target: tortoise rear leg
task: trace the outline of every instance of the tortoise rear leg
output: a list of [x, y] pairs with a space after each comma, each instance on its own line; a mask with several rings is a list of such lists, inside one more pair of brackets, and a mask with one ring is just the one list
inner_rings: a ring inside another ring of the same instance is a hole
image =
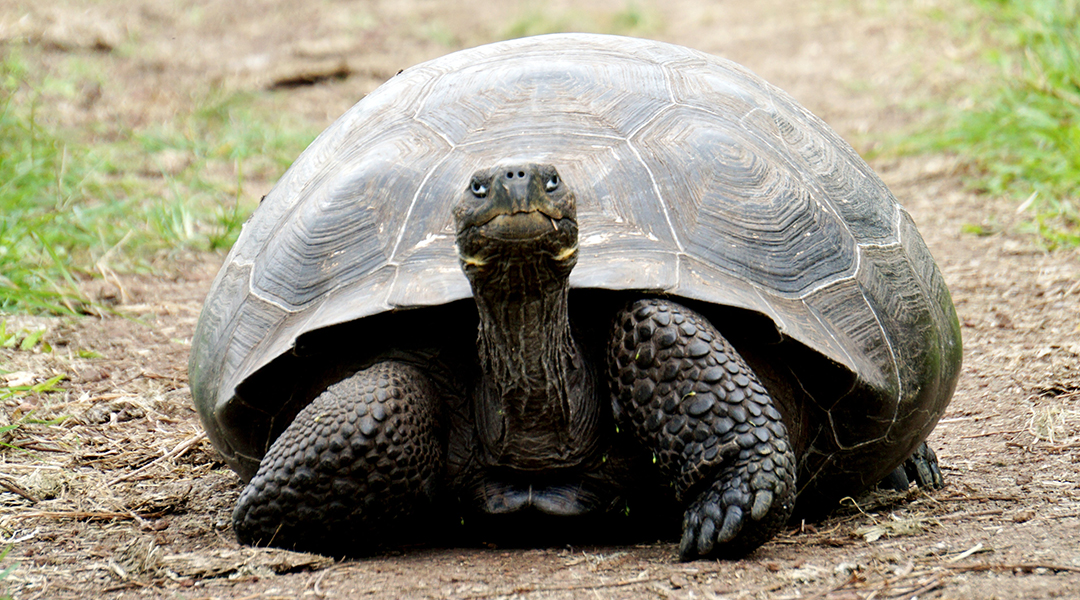
[[881, 482], [879, 486], [899, 491], [906, 491], [912, 482], [925, 490], [938, 490], [944, 488], [944, 480], [939, 466], [937, 456], [924, 440], [910, 456]]
[[629, 422], [636, 437], [652, 450], [662, 473], [673, 481], [677, 499], [687, 502], [679, 557], [687, 561], [699, 556], [740, 556], [769, 540], [788, 519], [795, 504], [795, 461], [785, 428], [771, 398], [741, 357], [703, 316], [674, 302], [652, 299], [632, 303], [618, 315], [610, 348], [609, 365], [616, 413], [623, 424]]
[[329, 387], [304, 409], [273, 444], [242, 494], [233, 515], [233, 526], [241, 543], [302, 549], [327, 554], [358, 554], [387, 543], [400, 542], [399, 535], [423, 515], [432, 501], [443, 461], [443, 450], [437, 434], [437, 389], [420, 369], [404, 363], [387, 361], [367, 368]]

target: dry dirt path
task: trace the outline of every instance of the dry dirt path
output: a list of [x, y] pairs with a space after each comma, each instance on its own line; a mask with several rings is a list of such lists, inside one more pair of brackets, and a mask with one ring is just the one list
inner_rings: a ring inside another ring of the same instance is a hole
[[[240, 485], [201, 436], [186, 386], [186, 345], [217, 262], [204, 258], [172, 266], [168, 277], [123, 279], [122, 308], [147, 324], [119, 318], [48, 321], [55, 354], [3, 353], [4, 368], [39, 374], [61, 372], [70, 376], [63, 400], [26, 398], [0, 405], [2, 417], [11, 420], [31, 409], [73, 417], [59, 427], [21, 429], [6, 441], [31, 451], [0, 450], [0, 537], [16, 541], [11, 554], [21, 565], [5, 582], [15, 598], [400, 598], [1025, 598], [1080, 597], [1080, 265], [1076, 251], [1044, 253], [1027, 237], [1010, 232], [1013, 206], [963, 190], [955, 162], [945, 156], [874, 160], [874, 165], [918, 223], [952, 290], [963, 327], [966, 363], [953, 403], [932, 436], [949, 482], [945, 490], [842, 515], [786, 533], [741, 562], [675, 563], [673, 543], [624, 547], [412, 549], [366, 560], [335, 562], [320, 557], [238, 547], [227, 522]], [[75, 55], [108, 69], [111, 78], [90, 103], [52, 107], [70, 125], [117, 118], [135, 125], [167, 117], [213, 85], [250, 90], [322, 127], [396, 70], [456, 48], [494, 39], [524, 13], [539, 20], [566, 13], [573, 3], [532, 4], [411, 0], [331, 3], [284, 0], [240, 3], [121, 1], [35, 3], [1, 0], [0, 38], [30, 40], [20, 48], [29, 61], [43, 66]], [[865, 152], [918, 117], [918, 103], [944, 95], [978, 71], [970, 50], [953, 45], [948, 28], [926, 17], [935, 2], [824, 2], [668, 0], [641, 4], [654, 23], [645, 34], [733, 58], [785, 89]], [[349, 71], [349, 76], [283, 91], [262, 92], [272, 82]], [[982, 238], [960, 233], [964, 225], [994, 220], [1004, 232]], [[600, 1], [591, 17], [598, 23], [627, 4]], [[104, 358], [80, 360], [64, 349], [93, 348]], [[272, 181], [248, 182], [254, 196], [266, 192]], [[133, 40], [137, 52], [115, 50], [123, 39]], [[15, 325], [44, 320], [16, 316]]]

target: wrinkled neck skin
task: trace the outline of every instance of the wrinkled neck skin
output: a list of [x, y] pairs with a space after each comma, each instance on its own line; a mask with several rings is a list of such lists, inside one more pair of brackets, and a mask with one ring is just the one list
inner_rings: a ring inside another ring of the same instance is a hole
[[596, 430], [600, 403], [595, 394], [592, 376], [572, 335], [567, 306], [569, 266], [556, 264], [540, 251], [524, 246], [505, 249], [497, 263], [473, 274], [474, 295], [479, 313], [478, 353], [482, 373], [476, 389], [474, 408], [480, 437], [489, 465], [522, 470], [545, 470], [579, 464], [592, 453], [600, 436]]

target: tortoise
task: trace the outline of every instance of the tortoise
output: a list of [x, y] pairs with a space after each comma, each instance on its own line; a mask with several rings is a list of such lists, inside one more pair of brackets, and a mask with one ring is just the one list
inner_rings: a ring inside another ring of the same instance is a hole
[[491, 44], [456, 52], [402, 71], [355, 105], [319, 136], [287, 171], [247, 222], [210, 289], [192, 341], [190, 380], [195, 403], [211, 442], [246, 483], [232, 518], [240, 542], [356, 555], [425, 535], [445, 522], [478, 523], [514, 536], [528, 524], [557, 536], [592, 521], [682, 527], [680, 558], [741, 556], [769, 540], [792, 516], [821, 514], [882, 480], [941, 487], [936, 458], [924, 442], [954, 392], [961, 359], [959, 324], [945, 283], [913, 221], [874, 172], [834, 131], [784, 93], [733, 62], [669, 43], [602, 35], [553, 34]]

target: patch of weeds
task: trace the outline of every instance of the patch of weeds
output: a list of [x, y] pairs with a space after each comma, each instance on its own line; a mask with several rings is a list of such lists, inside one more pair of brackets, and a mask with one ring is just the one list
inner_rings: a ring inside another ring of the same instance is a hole
[[[0, 386], [0, 401], [13, 397], [29, 394], [43, 394], [62, 391], [59, 385], [60, 381], [67, 379], [66, 375], [60, 374], [47, 379], [47, 380], [34, 384], [18, 385], [4, 385]], [[0, 427], [0, 434], [5, 433], [12, 428], [18, 427], [14, 424]], [[54, 424], [56, 423], [33, 421], [39, 424]]]
[[[67, 421], [67, 417], [58, 417], [54, 419], [37, 419], [33, 418], [31, 413], [11, 424], [0, 426], [0, 447], [18, 449], [18, 447], [7, 443], [6, 438], [11, 437], [11, 433], [27, 425], [38, 425], [53, 426]], [[60, 379], [64, 379], [64, 376], [57, 376], [46, 382], [41, 383], [34, 387], [40, 387], [40, 390], [34, 390], [38, 393], [55, 392], [54, 386]], [[4, 399], [4, 395], [0, 394], [0, 400]]]
[[240, 227], [258, 202], [244, 194], [247, 178], [268, 181], [276, 180], [315, 136], [315, 132], [280, 118], [273, 123], [252, 109], [253, 98], [245, 94], [226, 95], [211, 91], [198, 109], [167, 124], [135, 133], [136, 146], [120, 148], [127, 161], [144, 161], [143, 168], [164, 178], [167, 186], [166, 199], [149, 208], [148, 223], [156, 235], [177, 247], [192, 247], [213, 250], [228, 248], [234, 243]]
[[16, 309], [74, 314], [83, 300], [78, 291], [72, 271], [75, 236], [91, 232], [73, 230], [80, 210], [76, 199], [87, 196], [102, 197], [102, 191], [89, 177], [84, 165], [76, 159], [69, 144], [40, 125], [36, 115], [33, 95], [23, 89], [28, 73], [26, 67], [11, 56], [0, 62], [0, 312]]
[[461, 41], [454, 32], [443, 23], [437, 19], [432, 19], [425, 22], [421, 28], [421, 33], [423, 37], [443, 46], [449, 48], [455, 48], [461, 46]]
[[[8, 586], [5, 581], [19, 566], [19, 562], [13, 562], [0, 570], [0, 589], [5, 590], [0, 593], [0, 600], [11, 600], [12, 596], [7, 593]], [[0, 553], [0, 565], [6, 559], [13, 548], [13, 545], [8, 544]]]
[[978, 90], [965, 105], [948, 115], [948, 122], [942, 130], [929, 133], [920, 142], [924, 148], [956, 152], [972, 166], [971, 184], [986, 193], [1013, 197], [1023, 202], [1021, 211], [1031, 216], [1026, 228], [1037, 235], [1048, 248], [1080, 245], [1080, 0], [974, 0], [981, 14], [971, 31], [985, 34], [986, 57], [1000, 70], [990, 89]]
[[961, 232], [966, 234], [973, 235], [980, 237], [985, 237], [993, 235], [999, 232], [999, 228], [989, 223], [966, 223], [961, 226]]
[[624, 9], [613, 14], [610, 19], [610, 29], [607, 33], [623, 35], [640, 36], [654, 33], [662, 27], [658, 13], [645, 9], [638, 2], [628, 2]]
[[47, 342], [42, 339], [46, 332], [45, 328], [31, 331], [25, 330], [7, 332], [8, 324], [7, 320], [0, 320], [0, 348], [17, 348], [23, 351], [31, 351], [38, 346], [42, 352], [48, 353], [52, 351], [51, 347]]
[[[154, 255], [180, 250], [214, 250], [231, 246], [256, 201], [243, 193], [247, 177], [274, 181], [314, 137], [312, 132], [256, 111], [251, 96], [211, 93], [191, 112], [178, 115], [172, 122], [139, 130], [118, 130], [99, 137], [95, 131], [59, 130], [38, 117], [49, 96], [64, 87], [27, 68], [13, 52], [0, 59], [0, 312], [86, 313], [93, 306], [80, 290], [80, 284], [101, 272], [151, 270]], [[114, 139], [93, 145], [83, 139]]]
[[532, 5], [519, 17], [506, 27], [503, 38], [510, 39], [552, 33], [575, 32], [586, 32], [636, 36], [645, 36], [658, 32], [662, 27], [660, 18], [655, 11], [645, 8], [637, 2], [630, 1], [618, 12], [599, 13], [594, 11], [588, 12], [579, 9], [557, 10], [542, 4]]

